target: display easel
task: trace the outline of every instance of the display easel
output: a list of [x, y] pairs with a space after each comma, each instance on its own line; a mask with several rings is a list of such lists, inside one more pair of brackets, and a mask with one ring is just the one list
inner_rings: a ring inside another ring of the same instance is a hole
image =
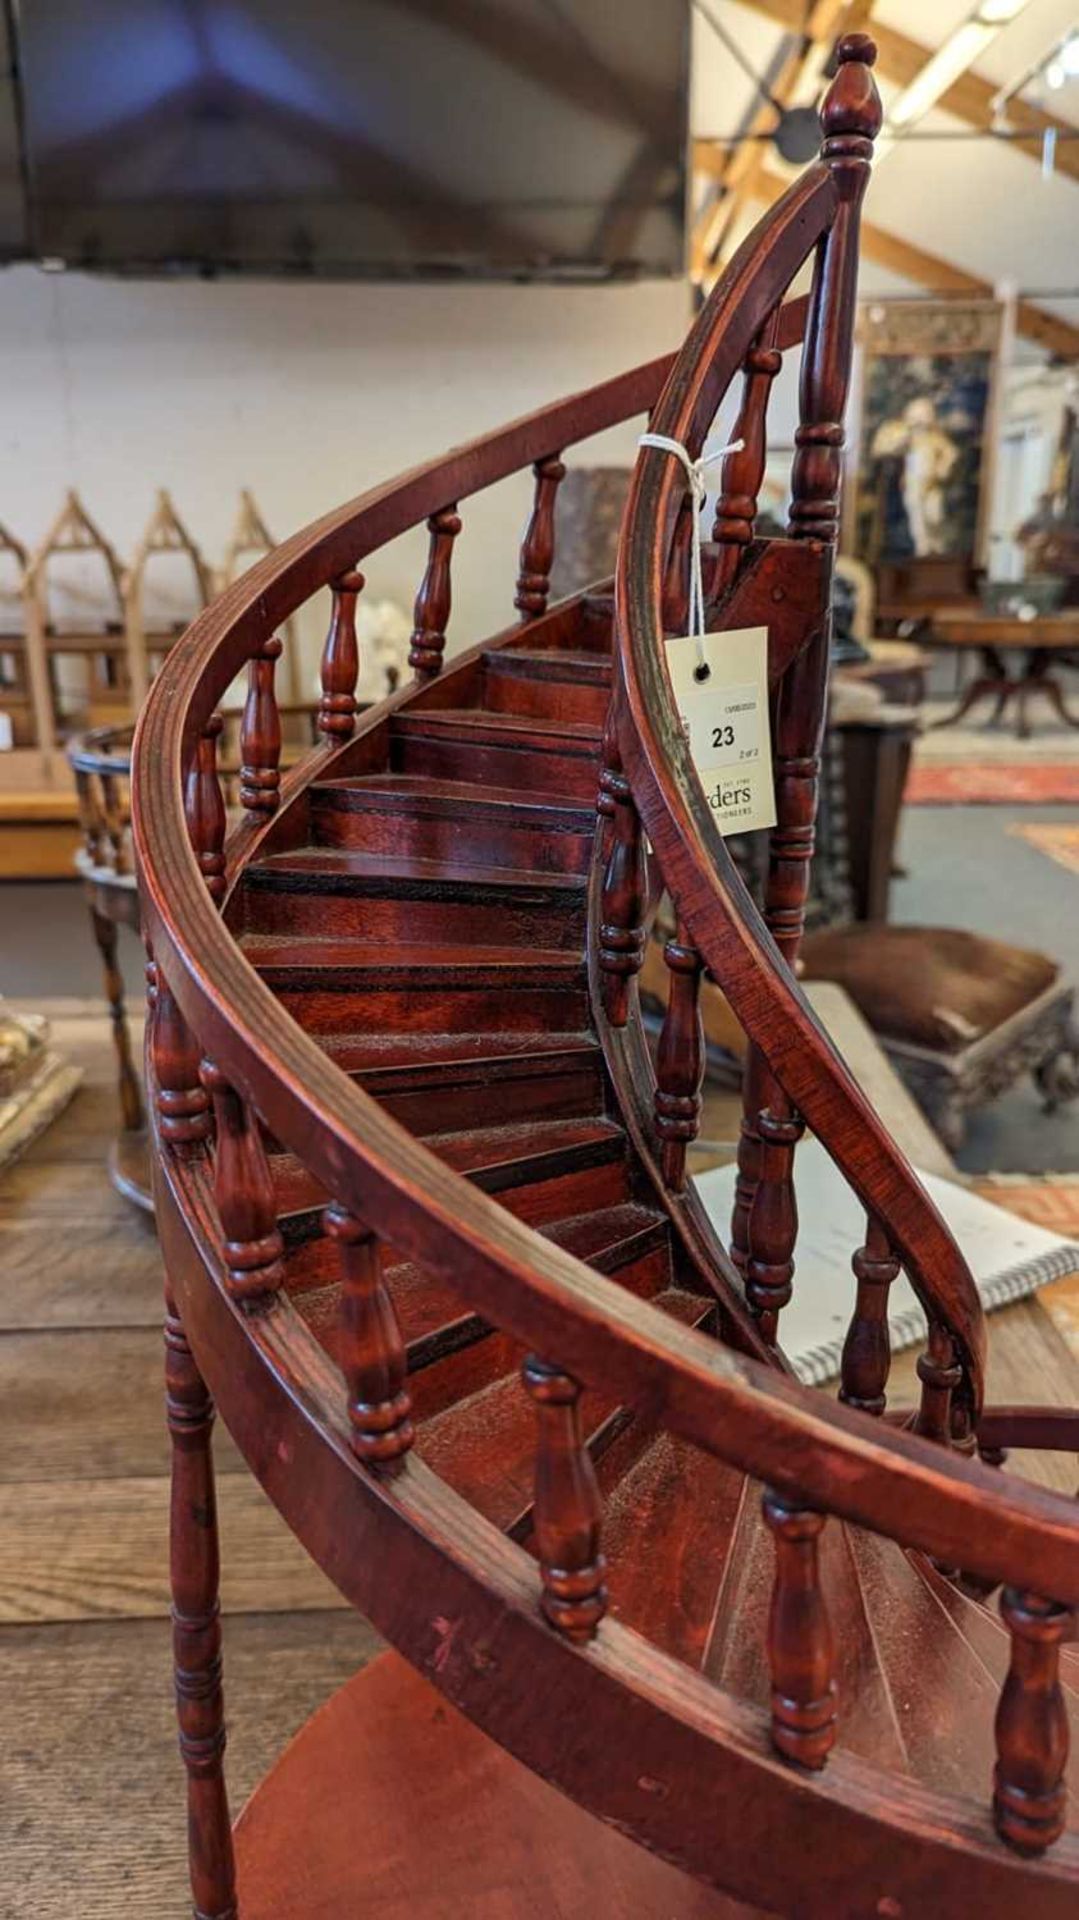
[[153, 668], [190, 623], [186, 617], [163, 626], [150, 626], [146, 618], [144, 589], [147, 570], [155, 556], [181, 554], [188, 558], [196, 583], [197, 609], [207, 606], [213, 594], [213, 576], [196, 543], [179, 516], [168, 492], [162, 488], [157, 495], [155, 508], [139, 542], [131, 564], [123, 578], [123, 599], [127, 665], [132, 717], [136, 715], [147, 692]]

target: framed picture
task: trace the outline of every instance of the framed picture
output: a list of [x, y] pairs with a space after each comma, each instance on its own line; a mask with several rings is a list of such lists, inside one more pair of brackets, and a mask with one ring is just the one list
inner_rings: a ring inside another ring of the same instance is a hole
[[854, 472], [848, 484], [847, 548], [871, 566], [919, 562], [980, 563], [984, 551], [992, 481], [992, 451], [1002, 311], [993, 301], [913, 301], [867, 302], [858, 315], [861, 374], [857, 428], [854, 437]]

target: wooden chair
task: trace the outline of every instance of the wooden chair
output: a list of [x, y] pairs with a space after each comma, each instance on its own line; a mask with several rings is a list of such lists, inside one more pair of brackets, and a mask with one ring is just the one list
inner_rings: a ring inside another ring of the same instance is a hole
[[[458, 1913], [806, 1914], [1072, 1914], [1079, 1885], [1079, 1837], [1064, 1830], [1079, 1560], [1074, 1504], [1001, 1471], [1005, 1447], [1079, 1447], [1079, 1412], [986, 1405], [984, 1318], [962, 1253], [809, 1010], [794, 975], [812, 836], [862, 193], [880, 115], [865, 37], [847, 36], [823, 110], [823, 157], [781, 198], [718, 281], [683, 350], [517, 421], [342, 507], [268, 557], [171, 652], [149, 693], [133, 764], [134, 833], [152, 961], [149, 1072], [166, 1289], [175, 1668], [195, 1910], [202, 1916]], [[739, 882], [690, 761], [664, 660], [664, 607], [677, 626], [691, 511], [676, 460], [649, 448], [634, 470], [614, 585], [548, 604], [555, 501], [568, 447], [644, 415], [696, 457], [729, 385], [742, 375], [741, 451], [728, 455], [706, 563], [718, 630], [769, 624], [778, 810], [763, 922]], [[339, 1589], [393, 1644], [304, 1729], [232, 1830], [227, 1801], [211, 1422], [215, 1402], [268, 1495]], [[839, 1402], [794, 1384], [778, 1341], [797, 1259], [793, 1167], [804, 1124], [822, 1139], [866, 1209]], [[719, 982], [751, 1041], [738, 1208], [728, 1250], [684, 1177], [703, 1064], [697, 993], [705, 971]], [[530, 467], [535, 489], [504, 632], [445, 661], [454, 553], [477, 492]], [[430, 554], [416, 600], [412, 683], [357, 722], [355, 610], [367, 554], [426, 523]], [[328, 583], [333, 594], [316, 749], [281, 777], [274, 693], [275, 627]], [[803, 337], [800, 422], [788, 536], [754, 540], [771, 381]], [[653, 1072], [639, 1017], [647, 838], [677, 914], [669, 1011]], [[888, 1411], [887, 1290], [903, 1265], [929, 1316], [918, 1409]], [[217, 700], [246, 665], [241, 821], [228, 833], [216, 767]], [[807, 257], [816, 263], [809, 302], [783, 300]]]
[[70, 742], [66, 755], [75, 777], [82, 839], [76, 854], [76, 867], [83, 881], [95, 943], [99, 951], [117, 1061], [117, 1080], [121, 1127], [108, 1149], [108, 1174], [117, 1191], [143, 1211], [152, 1212], [150, 1157], [142, 1091], [133, 1060], [126, 1008], [123, 974], [118, 963], [118, 932], [124, 926], [139, 936], [141, 924], [130, 828], [130, 781], [133, 726], [97, 729]]

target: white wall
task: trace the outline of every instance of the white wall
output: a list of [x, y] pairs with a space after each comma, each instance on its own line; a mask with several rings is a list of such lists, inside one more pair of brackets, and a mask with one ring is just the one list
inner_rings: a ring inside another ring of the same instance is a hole
[[[397, 471], [530, 409], [631, 366], [680, 342], [688, 321], [688, 294], [682, 281], [598, 288], [535, 286], [357, 286], [111, 280], [18, 267], [0, 273], [0, 363], [5, 367], [0, 429], [0, 518], [30, 547], [38, 541], [71, 484], [125, 560], [152, 509], [154, 489], [166, 485], [211, 563], [219, 562], [242, 485], [250, 485], [277, 539]], [[467, 644], [511, 618], [516, 551], [531, 492], [527, 478], [466, 506], [455, 562], [452, 644]], [[421, 539], [393, 547], [367, 567], [371, 593], [392, 595], [409, 606], [423, 566]], [[592, 457], [629, 461], [634, 437], [628, 429], [590, 444]]]

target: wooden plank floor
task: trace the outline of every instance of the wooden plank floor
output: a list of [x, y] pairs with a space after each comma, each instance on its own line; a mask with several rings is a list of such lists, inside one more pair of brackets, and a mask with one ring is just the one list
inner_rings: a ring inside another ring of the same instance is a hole
[[[67, 1113], [0, 1182], [0, 1688], [6, 1732], [0, 1771], [0, 1920], [181, 1920], [187, 1913], [182, 1774], [175, 1750], [166, 1610], [166, 1447], [161, 1400], [159, 1256], [152, 1229], [113, 1193], [104, 1174], [104, 1151], [115, 1122], [111, 1050], [102, 1013], [71, 1010], [54, 1019], [55, 1040], [86, 1072], [86, 1084]], [[269, 1507], [219, 1426], [230, 1785], [235, 1809], [308, 1714], [377, 1649], [376, 1635], [346, 1608]], [[1035, 1298], [992, 1317], [994, 1397], [1079, 1402], [1079, 1361]], [[1048, 1457], [1016, 1468], [1073, 1493], [1076, 1461]], [[711, 1103], [705, 1127], [716, 1138], [734, 1137], [735, 1105], [720, 1093]], [[915, 1392], [914, 1353], [896, 1359], [892, 1398], [900, 1404]]]
[[[111, 1048], [104, 1014], [96, 1011], [52, 1018], [55, 1041], [87, 1074], [73, 1104], [23, 1159], [0, 1176], [0, 1688], [6, 1741], [0, 1767], [0, 1920], [181, 1920], [188, 1914], [183, 1777], [175, 1746], [166, 1608], [167, 1447], [161, 1389], [161, 1269], [153, 1228], [114, 1194], [104, 1174], [104, 1152], [116, 1119]], [[236, 1809], [309, 1713], [376, 1651], [379, 1641], [309, 1561], [245, 1470], [219, 1422], [215, 1438], [220, 1480], [230, 1785]]]

